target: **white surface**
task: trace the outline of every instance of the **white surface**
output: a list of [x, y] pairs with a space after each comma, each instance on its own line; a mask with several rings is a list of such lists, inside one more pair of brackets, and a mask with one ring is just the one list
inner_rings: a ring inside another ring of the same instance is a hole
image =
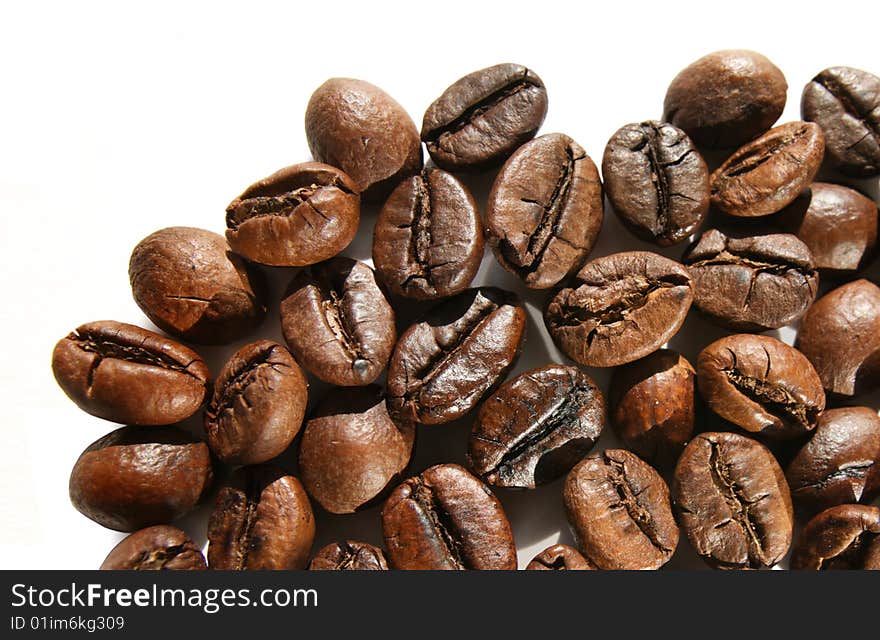
[[[801, 87], [820, 69], [840, 63], [880, 72], [874, 2], [788, 4], [742, 1], [734, 5], [690, 4], [579, 3], [546, 1], [535, 3], [452, 2], [383, 4], [378, 2], [276, 3], [249, 2], [234, 10], [214, 3], [185, 7], [178, 3], [5, 3], [0, 11], [0, 199], [3, 272], [2, 351], [3, 463], [0, 467], [0, 565], [4, 568], [96, 568], [120, 536], [77, 514], [67, 499], [68, 474], [82, 448], [117, 426], [82, 413], [56, 387], [49, 365], [53, 344], [81, 322], [111, 318], [153, 328], [131, 299], [127, 275], [129, 252], [140, 239], [161, 226], [186, 225], [224, 231], [224, 206], [247, 185], [281, 167], [310, 158], [303, 131], [303, 115], [310, 93], [329, 76], [348, 76], [369, 80], [395, 96], [419, 125], [423, 111], [451, 82], [471, 71], [506, 60], [532, 66], [547, 84], [550, 108], [542, 132], [561, 131], [573, 136], [598, 164], [608, 137], [622, 124], [660, 116], [666, 85], [681, 68], [708, 52], [723, 48], [752, 48], [765, 54], [783, 70], [791, 86], [783, 121], [797, 118]], [[561, 506], [559, 481], [532, 493], [499, 492], [515, 529], [521, 566], [552, 541], [570, 541]], [[463, 455], [468, 420], [452, 426], [421, 427], [415, 469]], [[343, 536], [380, 542], [377, 508], [354, 516], [319, 518], [318, 544]], [[526, 347], [516, 371], [561, 360], [548, 341], [538, 308], [547, 294], [528, 292], [531, 319]], [[692, 359], [700, 347], [722, 333], [692, 315], [672, 345]], [[606, 222], [592, 258], [625, 248], [652, 248], [633, 239], [606, 209]], [[271, 309], [261, 334], [278, 338], [277, 299], [292, 270], [274, 270]], [[487, 254], [476, 281], [524, 291]], [[367, 209], [358, 239], [345, 254], [368, 259], [374, 210]], [[246, 340], [222, 349], [202, 349], [216, 374], [225, 357]], [[206, 510], [181, 523], [192, 536], [204, 539]], [[694, 566], [694, 555], [683, 538], [672, 566]], [[469, 180], [482, 207], [487, 187], [485, 179]], [[604, 388], [608, 373], [591, 370]], [[683, 247], [674, 247], [665, 254], [678, 258]], [[607, 434], [596, 450], [614, 442]]]

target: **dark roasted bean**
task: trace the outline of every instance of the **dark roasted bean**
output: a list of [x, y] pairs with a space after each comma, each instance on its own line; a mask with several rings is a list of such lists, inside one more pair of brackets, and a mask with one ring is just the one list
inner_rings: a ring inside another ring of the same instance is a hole
[[795, 546], [791, 560], [791, 569], [798, 570], [880, 570], [880, 507], [847, 504], [830, 508], [820, 513], [808, 522]]
[[319, 550], [311, 560], [308, 569], [313, 571], [318, 570], [345, 571], [363, 571], [388, 570], [387, 562], [381, 549], [367, 543], [348, 540], [337, 543], [332, 543]]
[[526, 567], [526, 570], [595, 570], [596, 568], [574, 548], [564, 544], [557, 544], [549, 547], [536, 556]]
[[203, 570], [207, 568], [205, 559], [200, 548], [190, 539], [184, 531], [170, 525], [159, 525], [140, 530], [126, 537], [115, 546], [101, 565], [100, 570]]

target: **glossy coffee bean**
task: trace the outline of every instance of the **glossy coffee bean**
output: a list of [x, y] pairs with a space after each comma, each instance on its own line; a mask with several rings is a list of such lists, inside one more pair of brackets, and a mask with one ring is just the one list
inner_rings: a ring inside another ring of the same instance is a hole
[[856, 505], [840, 505], [821, 512], [808, 522], [795, 546], [791, 560], [791, 570], [880, 570], [880, 508], [874, 506]]
[[220, 489], [208, 525], [208, 563], [210, 568], [224, 570], [293, 570], [306, 568], [315, 534], [315, 523], [310, 503], [299, 481], [279, 468], [267, 465], [240, 468]]
[[686, 447], [676, 466], [672, 489], [681, 525], [695, 551], [711, 566], [720, 569], [755, 569], [772, 566], [783, 558], [791, 544], [793, 524], [793, 513], [790, 493], [781, 469], [769, 450], [756, 441], [738, 434], [708, 432], [696, 436]]
[[574, 548], [564, 544], [557, 544], [549, 547], [536, 556], [526, 567], [526, 570], [548, 570], [552, 571], [563, 570], [595, 570], [596, 568]]
[[618, 570], [657, 569], [670, 560], [678, 543], [679, 531], [672, 513], [668, 486], [654, 469], [630, 452], [620, 449], [610, 449], [585, 459], [572, 469], [565, 482], [564, 499], [568, 519], [581, 552], [599, 569]]
[[605, 190], [614, 211], [627, 228], [640, 238], [661, 246], [668, 246], [684, 240], [699, 228], [709, 209], [709, 172], [705, 162], [686, 133], [672, 124], [650, 121], [625, 125], [612, 136], [605, 149], [602, 164], [602, 172]]
[[290, 444], [300, 429], [308, 400], [308, 384], [296, 361], [284, 347], [272, 341], [261, 340], [244, 346], [233, 355], [220, 372], [204, 417], [204, 425], [208, 444], [220, 460], [231, 465], [247, 465], [265, 462], [282, 453]]
[[579, 145], [566, 135], [556, 133], [544, 135], [523, 145], [507, 161], [497, 176], [489, 196], [486, 215], [487, 238], [497, 259], [504, 268], [518, 277], [530, 288], [550, 288], [579, 268], [595, 243], [602, 223], [603, 213], [602, 188], [596, 166]]
[[212, 463], [207, 445], [179, 429], [172, 427], [142, 427], [128, 426], [116, 430], [90, 445], [80, 456], [71, 472], [69, 490], [71, 502], [83, 515], [108, 528], [128, 532], [154, 525], [168, 523], [184, 515], [196, 507], [210, 487], [213, 477]]
[[101, 565], [100, 570], [203, 570], [207, 568], [205, 559], [200, 548], [192, 541], [184, 531], [170, 525], [159, 525], [140, 530], [126, 537], [115, 546]]
[[53, 352], [52, 367], [56, 380], [68, 397], [87, 413], [110, 421], [135, 425], [165, 425], [182, 421], [197, 412], [206, 397], [210, 376], [207, 366], [198, 354], [173, 340], [133, 325], [111, 321], [98, 321], [82, 325], [57, 343]]
[[155, 232], [140, 242], [133, 251], [129, 265], [129, 277], [135, 301], [148, 318], [163, 330], [192, 342], [212, 344], [225, 344], [243, 336], [260, 324], [266, 311], [264, 278], [261, 273], [231, 252], [223, 236], [206, 230], [186, 227], [171, 227]]
[[364, 263], [345, 257], [338, 257], [302, 271], [292, 280], [280, 304], [281, 324], [285, 340], [299, 363], [320, 379], [336, 386], [359, 386], [369, 384], [379, 376], [385, 367], [394, 345], [396, 335], [394, 312], [376, 282], [373, 270]]
[[544, 313], [545, 324], [557, 347], [570, 358], [581, 364], [599, 367], [615, 366], [636, 360], [655, 351], [676, 334], [687, 314], [693, 298], [692, 280], [688, 272], [681, 264], [651, 252], [632, 251], [610, 255], [588, 262], [578, 273], [571, 287], [563, 288], [549, 303]]
[[319, 550], [311, 560], [308, 569], [313, 571], [317, 570], [324, 571], [376, 571], [388, 570], [386, 559], [381, 549], [367, 543], [348, 540], [342, 542], [332, 543]]
[[562, 476], [587, 454], [601, 434], [605, 420], [605, 403], [602, 393], [590, 377], [574, 366], [549, 365], [525, 372], [505, 383], [482, 403], [471, 431], [467, 457], [469, 467], [489, 485], [505, 487], [533, 488]]
[[517, 566], [516, 552], [511, 529], [500, 502], [485, 485], [463, 468], [454, 464], [443, 464], [429, 468], [420, 475], [407, 480], [395, 489], [382, 509], [382, 524], [388, 560], [393, 568], [409, 570], [515, 570]]

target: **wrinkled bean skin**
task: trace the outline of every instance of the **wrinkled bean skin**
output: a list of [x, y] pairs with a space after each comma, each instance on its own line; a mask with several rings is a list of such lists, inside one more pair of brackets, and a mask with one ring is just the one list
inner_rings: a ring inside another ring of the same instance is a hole
[[540, 553], [526, 566], [526, 570], [548, 570], [552, 571], [565, 570], [595, 570], [596, 568], [574, 548], [564, 544], [557, 544], [549, 547]]
[[140, 530], [128, 536], [116, 545], [101, 565], [100, 570], [207, 570], [206, 560], [199, 547], [180, 529], [167, 525], [158, 525]]
[[486, 221], [487, 239], [498, 261], [504, 268], [518, 277], [530, 288], [542, 289], [554, 286], [579, 268], [595, 243], [602, 224], [603, 214], [602, 187], [595, 164], [578, 144], [566, 135], [556, 133], [544, 135], [523, 145], [507, 161], [495, 179], [487, 204]]
[[319, 550], [310, 562], [308, 569], [312, 571], [381, 571], [388, 570], [387, 562], [381, 549], [367, 543], [348, 540], [342, 542], [332, 543]]
[[818, 514], [808, 522], [794, 548], [790, 564], [792, 570], [880, 570], [880, 508], [872, 506], [847, 504], [830, 508]]

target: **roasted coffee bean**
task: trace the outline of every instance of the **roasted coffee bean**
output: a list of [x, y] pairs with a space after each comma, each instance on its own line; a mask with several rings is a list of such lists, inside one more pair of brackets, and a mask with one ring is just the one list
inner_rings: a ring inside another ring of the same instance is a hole
[[172, 427], [143, 427], [127, 426], [114, 431], [90, 445], [80, 456], [71, 472], [69, 490], [71, 502], [84, 515], [107, 528], [128, 532], [158, 524], [164, 524], [183, 516], [197, 506], [210, 487], [213, 477], [211, 457], [207, 445], [179, 429]]
[[372, 253], [375, 269], [381, 281], [396, 295], [422, 300], [441, 298], [459, 293], [467, 287], [477, 272], [483, 256], [484, 244], [482, 226], [476, 202], [466, 187], [451, 174], [438, 169], [431, 168], [400, 183], [382, 207], [374, 227]]
[[880, 507], [848, 504], [830, 508], [820, 513], [808, 522], [794, 548], [790, 564], [792, 570], [880, 570]]
[[816, 430], [810, 441], [804, 446], [787, 467], [786, 475], [796, 507], [806, 513], [814, 513], [835, 505], [846, 503], [870, 502], [880, 494], [880, 418], [875, 410], [867, 407], [845, 407], [825, 411], [820, 416]]
[[640, 238], [661, 246], [668, 246], [684, 240], [699, 228], [709, 209], [709, 172], [705, 162], [686, 133], [673, 125], [654, 121], [624, 125], [613, 135], [606, 146], [602, 163], [602, 172], [605, 190], [613, 209], [627, 228]]
[[602, 453], [588, 457], [572, 469], [565, 482], [564, 499], [568, 519], [581, 551], [590, 562], [601, 570], [620, 570], [657, 569], [670, 560], [678, 543], [679, 533], [671, 509], [669, 489], [657, 471], [628, 451], [620, 449], [608, 449]]
[[382, 509], [382, 524], [388, 559], [394, 569], [419, 570], [515, 570], [517, 566], [516, 552], [511, 529], [500, 503], [487, 486], [457, 464], [443, 464], [429, 468], [420, 475], [407, 480], [392, 493]]
[[566, 135], [556, 133], [542, 136], [523, 145], [508, 159], [496, 178], [489, 196], [486, 215], [487, 238], [497, 259], [504, 268], [520, 278], [529, 288], [548, 288], [554, 286], [579, 268], [594, 245], [601, 227], [603, 215], [602, 187], [596, 166], [579, 145]]
[[564, 544], [557, 544], [549, 547], [536, 556], [526, 567], [526, 570], [595, 570], [596, 568], [574, 548]]
[[602, 393], [590, 377], [574, 366], [550, 365], [526, 372], [507, 382], [483, 402], [471, 431], [467, 457], [470, 468], [491, 486], [533, 488], [562, 476], [587, 454], [601, 434], [605, 421], [605, 403]]
[[782, 470], [768, 449], [756, 441], [738, 434], [708, 432], [696, 436], [686, 447], [676, 466], [672, 488], [680, 523], [695, 550], [710, 566], [720, 569], [754, 569], [773, 566], [782, 559], [791, 544], [793, 525], [793, 512], [790, 494]]
[[460, 417], [475, 407], [482, 397], [497, 385], [514, 365], [524, 338], [526, 314], [519, 298], [514, 294], [493, 287], [484, 287], [466, 291], [434, 308], [420, 321], [409, 327], [398, 340], [389, 364], [387, 386], [389, 412], [399, 420], [433, 424], [445, 423]]
[[338, 514], [351, 513], [381, 497], [397, 483], [410, 461], [415, 437], [415, 426], [410, 422], [395, 422], [389, 417], [382, 389], [376, 385], [354, 389], [338, 389], [330, 392], [319, 404], [305, 426], [300, 449], [299, 459], [302, 481], [308, 493], [327, 511]]
[[232, 250], [251, 261], [273, 266], [302, 266], [316, 263], [330, 258], [342, 251], [355, 238], [360, 216], [360, 198], [353, 180], [339, 169], [317, 162], [307, 162], [287, 167], [252, 185], [226, 208], [227, 239]]
[[129, 266], [129, 277], [135, 301], [150, 320], [163, 330], [193, 342], [213, 344], [225, 344], [243, 336], [261, 323], [266, 311], [264, 278], [261, 273], [230, 251], [223, 236], [206, 230], [186, 227], [171, 227], [155, 232], [140, 242], [133, 251]]
[[695, 372], [689, 361], [674, 351], [660, 350], [640, 360], [616, 369], [613, 374], [610, 389], [611, 423], [617, 436], [623, 441], [624, 445], [645, 460], [662, 469], [672, 467], [695, 429]]
[[208, 525], [208, 563], [210, 568], [225, 570], [293, 570], [306, 568], [315, 534], [315, 523], [310, 503], [299, 481], [279, 468], [267, 465], [240, 468], [225, 485], [220, 488]]
[[821, 129], [816, 124], [796, 121], [778, 126], [734, 152], [710, 177], [712, 204], [725, 213], [739, 217], [758, 217], [775, 213], [791, 203], [813, 180], [822, 162], [824, 151], [824, 141]]
[[185, 532], [175, 527], [166, 525], [158, 525], [140, 530], [126, 537], [116, 545], [101, 565], [100, 570], [203, 570], [207, 568], [205, 559], [200, 548], [189, 538]]
[[653, 352], [675, 335], [686, 317], [693, 298], [692, 280], [687, 270], [680, 264], [655, 253], [634, 251], [609, 255], [589, 262], [578, 272], [572, 287], [562, 289], [549, 303], [544, 313], [545, 324], [557, 347], [576, 362], [589, 366], [604, 367], [615, 366], [636, 360]]
[[861, 70], [849, 67], [832, 67], [822, 71], [805, 86], [802, 97], [801, 110], [804, 120], [815, 122], [821, 126], [825, 136], [828, 154], [833, 163], [844, 173], [859, 177], [870, 177], [880, 174], [880, 77]]
[[826, 390], [838, 396], [852, 396], [877, 387], [880, 382], [880, 288], [867, 280], [862, 279], [843, 285], [820, 298], [803, 317], [797, 337], [797, 347], [814, 366]]
[[68, 397], [89, 414], [115, 422], [137, 425], [165, 425], [182, 421], [197, 412], [206, 397], [210, 376], [206, 365], [198, 354], [173, 340], [133, 325], [111, 321], [98, 321], [82, 325], [57, 343], [53, 352], [52, 367], [56, 380]]
[[204, 415], [204, 426], [209, 446], [218, 458], [230, 465], [247, 465], [265, 462], [282, 453], [290, 444], [300, 429], [308, 400], [308, 383], [291, 354], [281, 345], [269, 340], [260, 340], [243, 347], [232, 356], [222, 369], [215, 385], [213, 395]]
[[299, 363], [322, 381], [339, 386], [359, 386], [369, 384], [379, 376], [385, 367], [394, 345], [396, 334], [394, 312], [375, 280], [374, 271], [364, 263], [345, 257], [337, 257], [299, 273], [291, 282], [280, 305], [281, 321], [284, 338]]
[[355, 571], [365, 571], [388, 570], [387, 562], [381, 549], [367, 543], [348, 540], [342, 542], [329, 544], [317, 552], [309, 564], [308, 570]]
[[356, 189], [366, 201], [380, 201], [405, 177], [418, 173], [422, 167], [422, 150], [418, 132], [414, 123], [403, 107], [381, 89], [365, 81], [345, 78], [332, 78], [324, 83], [311, 95], [305, 117], [306, 138], [314, 160], [340, 168], [353, 179]]
[[808, 247], [793, 234], [772, 234], [733, 239], [713, 228], [702, 235], [681, 260], [688, 268], [694, 283], [694, 305], [714, 322], [729, 329], [741, 331], [762, 331], [783, 326], [799, 319], [814, 301], [819, 285], [819, 278], [812, 255]]
[[748, 334], [737, 334], [724, 337], [710, 344], [700, 352], [697, 362], [697, 380], [700, 393], [711, 409], [723, 418], [748, 431], [776, 438], [788, 438], [801, 435], [814, 429], [819, 415], [825, 407], [825, 396], [820, 379], [808, 360], [796, 349], [772, 337]]
[[421, 136], [434, 162], [439, 166], [450, 170], [473, 169], [499, 164], [519, 146], [534, 136], [545, 118], [547, 110], [547, 93], [542, 80], [532, 71], [518, 64], [499, 64], [466, 75], [447, 88], [440, 97], [430, 105], [424, 115]]
[[738, 146], [754, 138], [771, 127], [782, 114], [786, 101], [787, 83], [781, 71], [762, 54], [745, 50], [723, 50], [706, 55], [687, 67], [674, 78], [668, 89], [664, 103], [663, 120], [683, 129], [698, 145], [710, 148], [726, 148]]

